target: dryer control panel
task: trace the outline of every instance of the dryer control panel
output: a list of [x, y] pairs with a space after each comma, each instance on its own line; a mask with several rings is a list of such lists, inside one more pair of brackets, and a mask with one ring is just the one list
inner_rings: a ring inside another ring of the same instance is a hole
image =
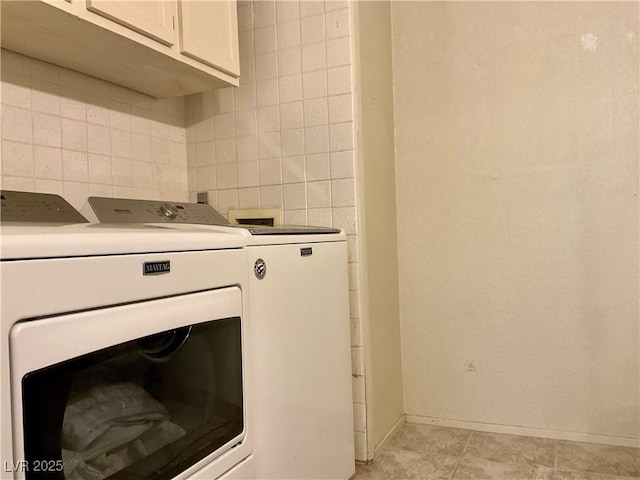
[[202, 204], [158, 201], [100, 197], [89, 197], [87, 204], [83, 210], [84, 215], [90, 220], [102, 223], [176, 223], [214, 225], [229, 225], [228, 221], [208, 204]]
[[1, 209], [0, 214], [0, 221], [5, 222], [38, 223], [63, 223], [67, 224], [78, 223], [89, 223], [78, 211], [59, 195], [18, 191], [0, 190]]

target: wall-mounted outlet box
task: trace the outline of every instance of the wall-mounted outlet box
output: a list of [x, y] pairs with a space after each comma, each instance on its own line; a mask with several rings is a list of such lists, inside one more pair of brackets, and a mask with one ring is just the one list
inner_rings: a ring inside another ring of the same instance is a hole
[[263, 225], [274, 226], [278, 226], [282, 224], [282, 213], [280, 209], [239, 209], [237, 210], [229, 210], [228, 215], [229, 223], [234, 224]]

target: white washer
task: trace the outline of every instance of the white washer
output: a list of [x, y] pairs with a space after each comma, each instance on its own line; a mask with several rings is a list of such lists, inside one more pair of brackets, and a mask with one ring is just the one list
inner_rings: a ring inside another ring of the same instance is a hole
[[241, 479], [254, 477], [247, 298], [244, 294], [248, 280], [245, 241], [241, 235], [140, 226], [82, 224], [87, 221], [59, 196], [3, 191], [0, 272], [2, 341], [0, 351], [0, 438], [1, 478], [83, 478], [89, 472], [93, 478]]
[[348, 268], [346, 235], [340, 230], [321, 227], [270, 227], [221, 225], [227, 221], [209, 205], [91, 197], [83, 213], [91, 220], [111, 223], [124, 222], [154, 222], [192, 228], [197, 224], [210, 231], [241, 231], [246, 240], [250, 267], [249, 291], [251, 314], [254, 408], [256, 479], [349, 479], [355, 472], [350, 339]]

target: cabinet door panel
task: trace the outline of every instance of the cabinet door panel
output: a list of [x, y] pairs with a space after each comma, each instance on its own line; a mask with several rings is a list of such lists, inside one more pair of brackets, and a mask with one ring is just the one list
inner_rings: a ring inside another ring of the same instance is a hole
[[174, 26], [175, 2], [156, 0], [128, 1], [111, 0], [87, 0], [87, 9], [169, 46], [176, 44], [176, 34]]
[[181, 53], [232, 75], [239, 76], [239, 61], [236, 0], [178, 0], [178, 14], [180, 25], [180, 47]]

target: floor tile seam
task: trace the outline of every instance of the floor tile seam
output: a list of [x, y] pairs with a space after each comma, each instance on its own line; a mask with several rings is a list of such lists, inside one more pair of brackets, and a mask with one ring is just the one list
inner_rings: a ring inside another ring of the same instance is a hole
[[449, 478], [449, 480], [453, 480], [454, 476], [460, 465], [464, 457], [464, 455], [469, 444], [474, 434], [474, 431], [470, 430], [469, 431], [469, 435], [462, 450], [453, 469]]
[[[568, 471], [584, 473], [592, 474], [616, 478], [630, 479], [634, 480], [636, 479], [640, 479], [640, 472], [638, 475], [634, 474], [629, 474], [620, 472], [616, 473], [611, 473], [599, 471], [591, 469], [585, 469], [577, 468], [574, 466], [560, 466], [558, 462], [555, 468], [559, 471]], [[615, 466], [618, 467], [621, 465], [616, 463]]]
[[555, 472], [568, 473], [584, 474], [591, 475], [595, 475], [604, 479], [619, 480], [636, 480], [640, 477], [620, 475], [596, 472], [584, 470], [574, 469], [569, 469], [557, 468]]
[[559, 440], [557, 439], [555, 439], [554, 446], [554, 468], [557, 469], [558, 465], [558, 456], [559, 444]]
[[467, 452], [464, 452], [463, 457], [464, 459], [479, 460], [487, 461], [493, 463], [499, 464], [520, 465], [527, 466], [533, 468], [541, 467], [553, 469], [556, 469], [554, 460], [552, 465], [535, 462], [531, 463], [527, 462], [513, 461], [509, 459], [499, 460], [492, 458], [488, 458], [481, 456], [471, 454]]
[[548, 467], [541, 465], [535, 464], [537, 465], [532, 465], [525, 463], [521, 463], [505, 461], [496, 461], [478, 457], [465, 456], [460, 460], [465, 460], [480, 461], [495, 465], [506, 465], [514, 467], [520, 467], [532, 469], [534, 473], [538, 467], [543, 467], [552, 469], [552, 467]]

